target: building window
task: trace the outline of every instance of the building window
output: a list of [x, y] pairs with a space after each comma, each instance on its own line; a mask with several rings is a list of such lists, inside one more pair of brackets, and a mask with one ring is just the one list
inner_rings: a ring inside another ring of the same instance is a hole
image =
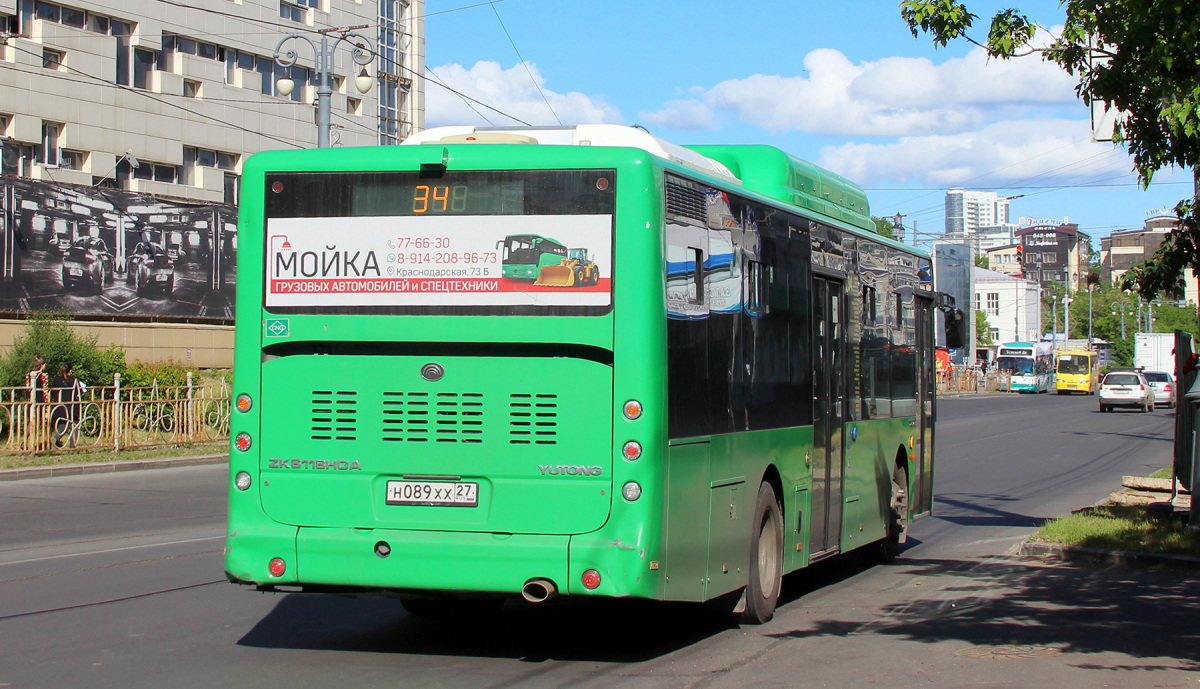
[[35, 14], [37, 18], [46, 21], [57, 23], [60, 21], [61, 13], [61, 8], [57, 5], [39, 0], [36, 4]]
[[351, 115], [362, 115], [362, 100], [350, 97], [347, 97], [347, 113]]
[[81, 29], [85, 28], [86, 20], [86, 12], [82, 10], [65, 7], [61, 7], [61, 23], [65, 25]]
[[183, 96], [186, 98], [200, 98], [201, 82], [192, 80], [184, 80], [183, 85]]
[[60, 167], [64, 169], [73, 170], [83, 170], [86, 159], [86, 153], [78, 151], [62, 150], [60, 158]]
[[224, 193], [223, 202], [229, 204], [237, 204], [240, 187], [240, 179], [237, 175], [230, 173], [224, 173]]
[[303, 22], [305, 17], [306, 12], [305, 8], [290, 2], [280, 2], [280, 18], [287, 19], [297, 22]]
[[32, 165], [36, 156], [35, 146], [25, 144], [19, 144], [9, 141], [2, 141], [0, 145], [0, 158], [2, 162], [0, 169], [4, 175], [25, 177], [29, 178], [32, 174]]
[[43, 48], [42, 65], [45, 69], [61, 70], [65, 57], [65, 53], [61, 51], [48, 48]]
[[174, 166], [158, 164], [153, 164], [153, 178], [155, 182], [170, 183], [175, 183], [176, 179], [176, 169]]
[[135, 48], [133, 52], [134, 62], [133, 87], [141, 89], [150, 89], [152, 86], [152, 74], [154, 70], [156, 62], [156, 56], [155, 51], [139, 48]]
[[59, 144], [62, 124], [43, 123], [42, 130], [42, 144], [39, 162], [44, 166], [50, 167], [59, 165], [60, 159], [60, 146]]
[[116, 40], [116, 80], [118, 84], [127, 86], [131, 85], [132, 76], [131, 71], [131, 47], [132, 25], [126, 22], [112, 21], [111, 26], [112, 34]]
[[999, 316], [999, 293], [987, 293], [987, 311], [990, 315]]
[[197, 186], [198, 178], [195, 172], [196, 168], [207, 167], [225, 170], [235, 170], [239, 157], [235, 154], [191, 147], [183, 147], [183, 162], [178, 171], [178, 177], [179, 183], [191, 186]]

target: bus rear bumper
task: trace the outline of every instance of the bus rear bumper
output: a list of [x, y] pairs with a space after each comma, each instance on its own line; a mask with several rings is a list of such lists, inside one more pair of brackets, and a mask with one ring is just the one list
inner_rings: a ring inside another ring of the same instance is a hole
[[290, 561], [282, 577], [229, 578], [261, 587], [321, 591], [455, 591], [519, 595], [526, 583], [534, 579], [548, 579], [562, 590], [567, 589], [569, 536], [560, 535], [506, 535], [502, 534], [339, 528], [298, 528], [293, 543], [280, 542], [274, 551], [261, 550], [262, 568], [253, 568], [264, 574], [270, 557], [289, 558], [283, 551], [290, 551]]

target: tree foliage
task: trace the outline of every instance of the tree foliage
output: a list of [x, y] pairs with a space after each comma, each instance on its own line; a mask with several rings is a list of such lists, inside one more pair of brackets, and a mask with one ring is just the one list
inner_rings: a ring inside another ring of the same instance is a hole
[[[1048, 47], [1036, 49], [1029, 47], [1036, 26], [1016, 10], [1006, 9], [993, 16], [986, 41], [981, 43], [967, 35], [977, 17], [957, 0], [904, 0], [900, 11], [914, 35], [927, 31], [941, 47], [959, 37], [986, 48], [990, 56], [1006, 59], [1031, 52], [1059, 65], [1078, 79], [1077, 93], [1085, 102], [1101, 101], [1122, 112], [1114, 139], [1129, 148], [1142, 187], [1149, 186], [1156, 171], [1173, 166], [1194, 169], [1200, 160], [1200, 4], [1191, 0], [1059, 0], [1067, 15], [1062, 33]], [[1123, 279], [1126, 290], [1136, 286], [1145, 297], [1182, 290], [1185, 269], [1200, 277], [1200, 209], [1192, 199], [1183, 199], [1174, 210], [1182, 222], [1150, 260], [1127, 272]]]
[[97, 338], [80, 335], [67, 324], [67, 316], [61, 314], [43, 313], [31, 316], [27, 321], [24, 333], [15, 337], [12, 348], [0, 359], [0, 386], [21, 386], [25, 384], [26, 375], [33, 367], [34, 357], [39, 354], [47, 361], [46, 372], [52, 378], [57, 375], [61, 366], [70, 362], [76, 376], [88, 385], [112, 385], [113, 373], [125, 371], [124, 351], [117, 347], [100, 348], [96, 343]]
[[893, 223], [891, 219], [887, 219], [874, 216], [871, 216], [871, 220], [874, 222], [877, 234], [884, 237], [894, 239], [893, 228]]
[[987, 318], [987, 313], [982, 310], [976, 310], [975, 315], [976, 341], [978, 345], [982, 346], [994, 344], [990, 332], [990, 325]]

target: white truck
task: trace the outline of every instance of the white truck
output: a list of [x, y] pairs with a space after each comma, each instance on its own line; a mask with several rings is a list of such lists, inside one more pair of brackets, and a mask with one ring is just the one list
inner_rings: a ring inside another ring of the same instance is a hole
[[1174, 341], [1174, 333], [1136, 333], [1135, 338], [1135, 347], [1134, 366], [1149, 371], [1160, 371], [1175, 375]]

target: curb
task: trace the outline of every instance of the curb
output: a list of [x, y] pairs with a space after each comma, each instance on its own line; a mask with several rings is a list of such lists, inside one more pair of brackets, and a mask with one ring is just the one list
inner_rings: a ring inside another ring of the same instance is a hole
[[1049, 543], [1033, 542], [1027, 540], [1020, 544], [1016, 554], [1020, 556], [1033, 557], [1049, 561], [1086, 562], [1098, 562], [1133, 567], [1164, 567], [1200, 570], [1200, 557], [1193, 556], [1111, 550], [1096, 548]]
[[46, 466], [0, 470], [0, 481], [7, 481], [103, 473], [112, 473], [128, 471], [223, 463], [228, 461], [228, 453], [210, 455], [104, 462], [64, 465]]

